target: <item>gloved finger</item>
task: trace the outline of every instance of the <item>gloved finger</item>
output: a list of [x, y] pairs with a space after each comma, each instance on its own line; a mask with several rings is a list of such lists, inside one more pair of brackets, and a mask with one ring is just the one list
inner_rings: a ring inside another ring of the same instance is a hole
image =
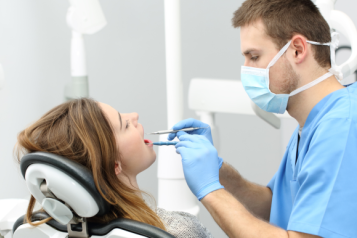
[[195, 145], [190, 141], [181, 141], [175, 145], [176, 149], [181, 148], [179, 147], [191, 148]]
[[180, 154], [183, 159], [185, 157], [187, 152], [187, 148], [183, 147], [178, 148], [176, 149], [176, 153]]
[[177, 136], [177, 133], [170, 133], [167, 138], [170, 142], [171, 141]]
[[[209, 125], [202, 122], [198, 120], [191, 118], [180, 121], [172, 127], [174, 130], [178, 130], [191, 127], [198, 127], [209, 128]], [[190, 134], [201, 134], [202, 130], [201, 132], [202, 129], [198, 129], [200, 130], [191, 131]]]
[[198, 142], [199, 140], [199, 138], [197, 138], [202, 136], [198, 135], [195, 135], [183, 134], [180, 136], [178, 136], [178, 139], [181, 141], [185, 141]]
[[176, 133], [177, 138], [180, 138], [181, 136], [188, 135], [189, 137], [189, 134], [188, 133], [183, 131], [180, 131]]
[[181, 141], [190, 141], [196, 143], [207, 145], [213, 146], [209, 140], [204, 136], [200, 135], [193, 135], [185, 134], [187, 135], [178, 136], [178, 139]]
[[192, 118], [188, 118], [188, 119], [183, 120], [175, 124], [173, 127], [174, 130], [179, 130], [184, 128], [193, 127], [201, 127], [201, 124], [205, 124], [202, 122]]

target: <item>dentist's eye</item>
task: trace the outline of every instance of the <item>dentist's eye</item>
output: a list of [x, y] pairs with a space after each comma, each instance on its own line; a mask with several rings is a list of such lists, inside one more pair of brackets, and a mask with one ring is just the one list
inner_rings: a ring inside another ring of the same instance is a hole
[[258, 57], [259, 56], [254, 56], [256, 57], [251, 57], [252, 62], [253, 61], [257, 61]]

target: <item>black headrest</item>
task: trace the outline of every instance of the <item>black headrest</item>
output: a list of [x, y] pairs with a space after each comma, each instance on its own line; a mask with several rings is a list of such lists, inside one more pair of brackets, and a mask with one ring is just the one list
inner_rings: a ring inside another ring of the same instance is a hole
[[110, 210], [110, 205], [101, 195], [98, 191], [95, 185], [91, 171], [89, 169], [82, 165], [66, 158], [61, 156], [49, 153], [43, 152], [33, 152], [35, 153], [30, 153], [22, 157], [20, 164], [21, 173], [25, 179], [26, 169], [32, 164], [45, 164], [53, 167], [63, 172], [78, 182], [82, 187], [88, 191], [96, 202], [99, 208], [97, 215], [101, 216], [108, 213]]
[[[174, 236], [167, 232], [157, 227], [144, 223], [128, 219], [123, 218], [119, 218], [104, 224], [88, 222], [88, 232], [89, 236], [103, 236], [107, 234], [114, 229], [117, 228], [121, 229], [137, 234], [150, 238], [174, 238]], [[46, 224], [59, 231], [63, 232], [67, 232], [67, 226], [59, 223], [53, 219], [46, 223]], [[33, 214], [32, 219], [31, 217], [32, 222], [40, 221], [49, 217], [48, 213], [40, 212]], [[15, 233], [18, 227], [24, 224], [24, 216], [18, 218], [14, 224], [12, 232]], [[76, 225], [72, 225], [72, 229], [75, 231], [81, 231], [80, 223]]]

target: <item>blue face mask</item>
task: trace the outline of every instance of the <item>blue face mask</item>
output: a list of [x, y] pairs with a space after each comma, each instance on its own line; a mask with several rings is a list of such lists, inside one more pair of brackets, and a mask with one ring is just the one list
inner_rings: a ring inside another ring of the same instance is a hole
[[286, 110], [288, 102], [289, 97], [297, 94], [313, 86], [334, 75], [340, 81], [342, 80], [343, 76], [341, 72], [338, 68], [335, 62], [335, 50], [338, 46], [338, 34], [333, 32], [332, 37], [332, 43], [320, 43], [311, 41], [307, 41], [308, 43], [316, 45], [323, 45], [330, 46], [331, 56], [331, 68], [328, 73], [325, 74], [319, 78], [295, 90], [289, 94], [276, 94], [271, 92], [269, 88], [269, 70], [286, 51], [292, 42], [290, 41], [286, 44], [271, 61], [266, 69], [242, 66], [241, 69], [241, 81], [245, 90], [253, 102], [259, 107], [263, 110], [269, 112], [283, 114]]

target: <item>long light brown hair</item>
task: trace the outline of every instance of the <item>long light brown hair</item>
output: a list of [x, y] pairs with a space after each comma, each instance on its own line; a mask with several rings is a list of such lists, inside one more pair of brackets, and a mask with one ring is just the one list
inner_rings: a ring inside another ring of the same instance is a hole
[[[138, 194], [138, 191], [130, 188], [119, 180], [116, 175], [114, 170], [115, 162], [120, 160], [120, 154], [112, 127], [97, 102], [91, 99], [86, 98], [82, 98], [66, 102], [54, 108], [48, 112], [32, 125], [19, 133], [17, 145], [15, 151], [19, 163], [23, 154], [39, 151], [47, 152], [63, 156], [85, 166], [92, 171], [95, 184], [98, 190], [107, 202], [111, 204], [112, 208], [110, 213], [100, 217], [96, 216], [87, 220], [91, 221], [100, 222], [104, 223], [119, 218], [126, 218], [146, 223], [160, 228], [166, 230], [164, 225], [158, 216], [145, 202]], [[38, 225], [48, 221], [50, 218], [37, 223], [32, 223], [31, 219], [36, 200], [32, 195], [31, 197], [25, 220], [32, 225]]]

